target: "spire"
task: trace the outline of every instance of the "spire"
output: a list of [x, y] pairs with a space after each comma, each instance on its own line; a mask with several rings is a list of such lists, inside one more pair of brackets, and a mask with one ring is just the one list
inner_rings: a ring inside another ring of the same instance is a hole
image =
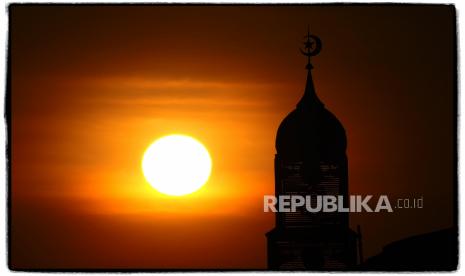
[[323, 103], [319, 99], [316, 94], [311, 73], [313, 66], [311, 63], [311, 57], [317, 55], [321, 51], [322, 45], [320, 38], [314, 35], [310, 34], [309, 27], [308, 28], [307, 34], [305, 37], [304, 46], [305, 50], [300, 49], [301, 53], [306, 56], [308, 60], [307, 62], [306, 69], [308, 70], [306, 87], [304, 94], [302, 98], [297, 105], [297, 108], [308, 108], [314, 106], [323, 106]]

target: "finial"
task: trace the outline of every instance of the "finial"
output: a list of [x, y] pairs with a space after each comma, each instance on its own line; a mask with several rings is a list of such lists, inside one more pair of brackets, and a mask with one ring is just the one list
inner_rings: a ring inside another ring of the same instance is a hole
[[313, 68], [310, 59], [313, 56], [315, 56], [321, 51], [322, 45], [320, 38], [314, 35], [310, 34], [309, 27], [308, 25], [308, 29], [307, 34], [304, 38], [307, 40], [305, 42], [304, 40], [304, 45], [305, 51], [301, 50], [300, 48], [301, 53], [308, 57], [308, 63], [306, 67], [309, 70]]

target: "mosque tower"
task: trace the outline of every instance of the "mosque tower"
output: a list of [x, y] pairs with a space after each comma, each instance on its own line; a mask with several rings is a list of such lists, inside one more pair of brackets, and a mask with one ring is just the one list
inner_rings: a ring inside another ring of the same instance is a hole
[[[309, 59], [306, 67], [308, 71], [304, 94], [294, 110], [283, 120], [278, 129], [276, 140], [275, 171], [275, 192], [277, 197], [283, 195], [299, 195], [312, 197], [312, 206], [316, 206], [316, 195], [340, 195], [344, 197], [344, 202], [348, 201], [348, 168], [346, 152], [347, 141], [344, 127], [339, 121], [324, 105], [318, 97], [313, 83], [311, 57], [316, 55], [320, 52], [322, 45], [321, 40], [308, 32], [304, 43], [305, 51], [300, 50]], [[266, 234], [267, 238], [268, 268], [274, 270], [345, 270], [355, 266], [357, 261], [356, 235], [349, 227], [348, 213], [338, 212], [327, 213], [321, 212], [312, 213], [303, 208], [298, 208], [296, 212], [276, 212], [276, 227]]]

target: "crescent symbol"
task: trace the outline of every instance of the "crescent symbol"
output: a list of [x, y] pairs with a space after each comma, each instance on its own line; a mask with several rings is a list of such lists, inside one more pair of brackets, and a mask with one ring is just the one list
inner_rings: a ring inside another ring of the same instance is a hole
[[315, 48], [313, 50], [306, 52], [301, 49], [300, 48], [301, 53], [307, 56], [314, 56], [318, 54], [321, 51], [322, 47], [322, 43], [320, 39], [317, 36], [311, 35], [310, 34], [309, 38], [313, 39], [315, 43]]

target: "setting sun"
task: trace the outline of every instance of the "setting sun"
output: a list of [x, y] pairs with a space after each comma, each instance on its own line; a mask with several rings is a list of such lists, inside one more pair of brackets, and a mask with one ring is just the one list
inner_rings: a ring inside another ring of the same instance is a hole
[[210, 175], [212, 164], [210, 156], [206, 148], [198, 141], [191, 137], [183, 135], [169, 135], [161, 138], [152, 143], [145, 152], [142, 161], [142, 169], [145, 177], [152, 187], [160, 192], [168, 195], [179, 196], [189, 194], [201, 188], [207, 181]]

